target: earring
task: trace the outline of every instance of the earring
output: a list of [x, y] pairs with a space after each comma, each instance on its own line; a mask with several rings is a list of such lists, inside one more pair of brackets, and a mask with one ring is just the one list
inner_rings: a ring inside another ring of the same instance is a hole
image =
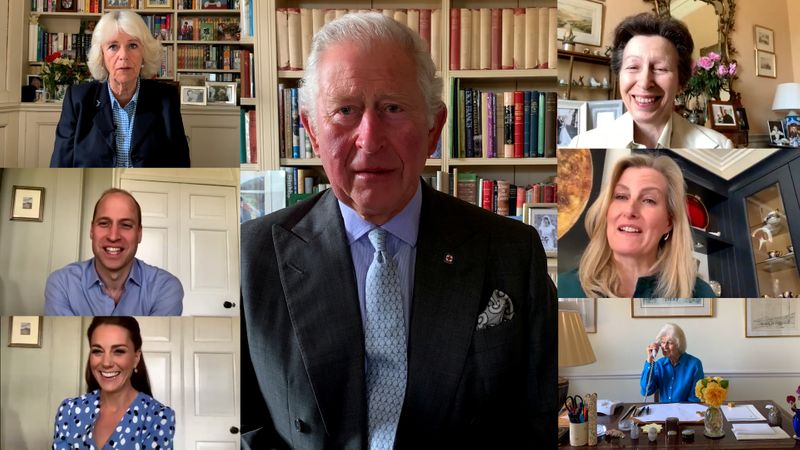
[[138, 368], [134, 368], [134, 373], [138, 373]]
[[672, 232], [667, 232], [662, 239], [664, 242], [668, 241], [669, 237], [670, 239], [670, 233]]

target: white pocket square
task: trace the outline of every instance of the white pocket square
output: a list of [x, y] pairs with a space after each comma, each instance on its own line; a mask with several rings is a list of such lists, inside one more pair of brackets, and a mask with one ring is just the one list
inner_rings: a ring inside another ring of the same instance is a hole
[[513, 318], [514, 314], [513, 304], [510, 298], [504, 292], [495, 289], [492, 294], [489, 302], [486, 308], [478, 317], [478, 323], [476, 329], [481, 330], [493, 327], [498, 325]]

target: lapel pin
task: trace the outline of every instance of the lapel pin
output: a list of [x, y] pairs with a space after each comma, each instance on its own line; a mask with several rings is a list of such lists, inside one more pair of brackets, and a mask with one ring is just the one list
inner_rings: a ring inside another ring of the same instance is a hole
[[449, 254], [446, 254], [444, 258], [444, 262], [447, 264], [453, 264], [454, 259], [453, 255], [448, 253]]

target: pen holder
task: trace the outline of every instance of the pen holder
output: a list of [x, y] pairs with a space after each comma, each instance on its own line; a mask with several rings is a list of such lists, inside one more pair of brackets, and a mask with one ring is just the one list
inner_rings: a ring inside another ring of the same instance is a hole
[[582, 446], [587, 444], [588, 437], [588, 433], [587, 422], [581, 423], [569, 423], [569, 428], [570, 446]]

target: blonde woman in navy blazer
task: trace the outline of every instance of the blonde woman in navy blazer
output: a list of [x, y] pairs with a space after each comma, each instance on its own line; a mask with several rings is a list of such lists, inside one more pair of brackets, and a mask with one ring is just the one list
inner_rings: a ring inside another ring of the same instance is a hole
[[174, 87], [148, 79], [156, 74], [161, 64], [162, 45], [153, 38], [141, 17], [134, 12], [122, 10], [110, 12], [102, 17], [95, 28], [88, 57], [89, 70], [96, 81], [70, 87], [65, 95], [50, 167], [190, 167], [189, 150], [180, 113], [179, 92]]

